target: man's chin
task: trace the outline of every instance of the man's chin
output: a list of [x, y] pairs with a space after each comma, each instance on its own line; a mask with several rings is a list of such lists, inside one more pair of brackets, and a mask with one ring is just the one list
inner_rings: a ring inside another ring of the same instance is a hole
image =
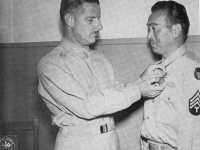
[[152, 51], [157, 54], [161, 54], [161, 52], [159, 48], [156, 48], [152, 47]]
[[94, 44], [96, 42], [96, 38], [92, 38], [94, 39], [90, 39], [89, 42], [90, 44]]

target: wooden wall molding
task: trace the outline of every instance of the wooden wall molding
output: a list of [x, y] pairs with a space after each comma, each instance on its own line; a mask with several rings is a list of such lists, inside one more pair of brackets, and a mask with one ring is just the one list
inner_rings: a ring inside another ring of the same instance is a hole
[[[128, 44], [147, 44], [148, 42], [147, 38], [122, 38], [124, 39], [118, 38], [120, 39], [100, 39], [94, 44], [103, 45], [123, 45]], [[17, 43], [0, 43], [0, 47], [7, 48], [13, 48], [18, 47], [16, 48], [24, 47], [22, 48], [29, 47], [54, 47], [58, 45], [59, 43], [59, 41], [49, 41], [45, 42], [33, 42]], [[200, 42], [200, 35], [190, 35], [192, 36], [188, 36], [187, 42]]]

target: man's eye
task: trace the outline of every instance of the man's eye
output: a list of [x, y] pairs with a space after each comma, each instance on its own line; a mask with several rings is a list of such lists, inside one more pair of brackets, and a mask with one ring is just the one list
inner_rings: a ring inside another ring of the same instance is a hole
[[92, 22], [94, 20], [92, 19], [88, 19], [89, 22]]
[[155, 30], [157, 29], [154, 27], [152, 27], [153, 32]]

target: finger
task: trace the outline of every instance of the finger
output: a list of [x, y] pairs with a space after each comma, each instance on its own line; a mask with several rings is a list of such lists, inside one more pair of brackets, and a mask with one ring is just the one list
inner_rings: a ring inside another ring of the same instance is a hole
[[153, 98], [161, 94], [163, 92], [159, 91], [155, 91], [157, 92], [152, 92], [147, 94], [146, 97]]
[[150, 65], [149, 67], [149, 71], [150, 69], [153, 73], [155, 70], [160, 70], [164, 72], [165, 72], [165, 66], [161, 64], [156, 64], [154, 65]]
[[166, 85], [165, 82], [164, 84], [155, 86], [156, 85], [151, 85], [152, 87], [151, 86], [152, 91], [157, 91], [155, 92], [162, 91], [165, 89]]
[[151, 78], [160, 78], [167, 77], [167, 74], [165, 72], [161, 72], [157, 74], [152, 74], [148, 76]]
[[155, 71], [157, 69], [164, 71], [165, 73], [166, 70], [164, 65], [160, 64], [157, 64], [153, 66]]
[[153, 95], [155, 97], [156, 97], [162, 93], [163, 92], [158, 92]]
[[146, 81], [149, 83], [158, 82], [162, 77], [163, 79], [163, 75], [158, 74], [156, 75], [152, 75], [148, 76], [145, 80]]

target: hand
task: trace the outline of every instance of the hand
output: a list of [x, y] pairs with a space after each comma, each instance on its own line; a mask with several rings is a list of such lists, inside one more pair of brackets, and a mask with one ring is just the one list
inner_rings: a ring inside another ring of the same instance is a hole
[[154, 65], [149, 65], [147, 69], [141, 74], [140, 79], [142, 81], [148, 79], [150, 75], [156, 74], [160, 74], [164, 75], [165, 73], [165, 66], [164, 66], [161, 64], [156, 64]]
[[165, 83], [159, 84], [158, 84], [161, 77], [162, 79], [163, 75], [161, 74], [151, 74], [153, 75], [149, 75], [148, 78], [147, 78], [138, 84], [141, 94], [144, 97], [153, 98], [161, 94], [165, 87]]

